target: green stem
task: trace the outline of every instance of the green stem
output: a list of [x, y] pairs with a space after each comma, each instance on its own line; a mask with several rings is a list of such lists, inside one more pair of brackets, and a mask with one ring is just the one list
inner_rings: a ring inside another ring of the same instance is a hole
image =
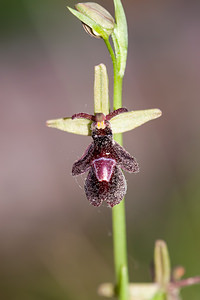
[[[120, 204], [117, 205], [112, 208], [113, 240], [114, 256], [114, 260], [116, 279], [116, 291], [117, 295], [120, 300], [128, 300], [129, 297], [128, 292], [128, 277], [127, 254], [126, 229], [125, 204], [125, 200], [123, 199]], [[113, 94], [113, 108], [114, 110], [122, 107], [122, 87], [123, 77], [119, 75], [116, 58], [112, 48], [108, 40], [104, 40], [111, 56], [113, 64], [114, 81]], [[115, 141], [122, 145], [122, 134], [115, 134], [114, 137]]]
[[109, 41], [109, 39], [105, 39], [104, 41], [110, 54], [113, 64], [114, 81], [113, 94], [113, 108], [114, 110], [119, 108], [122, 107], [122, 87], [123, 77], [119, 75], [118, 69], [117, 66], [117, 62], [114, 51], [113, 50]]
[[115, 110], [121, 107], [122, 107], [122, 87], [123, 77], [122, 77], [118, 74], [117, 67], [115, 69], [113, 64], [114, 74], [114, 78], [113, 95], [113, 110]]
[[104, 39], [104, 41], [110, 54], [113, 64], [113, 69], [116, 69], [117, 68], [117, 64], [115, 54], [113, 50], [109, 41], [109, 39]]
[[[113, 236], [114, 258], [115, 269], [117, 284], [117, 293], [120, 300], [128, 300], [128, 277], [127, 254], [126, 228], [125, 204], [125, 199], [123, 199], [120, 204], [114, 206], [112, 210], [113, 230]], [[122, 107], [121, 103], [122, 103], [121, 99], [122, 85], [122, 77], [121, 80], [118, 76], [114, 76], [114, 94], [113, 105], [114, 109]], [[114, 137], [115, 141], [122, 145], [122, 134], [115, 134]], [[122, 269], [124, 269], [126, 273], [126, 281], [124, 285], [124, 277], [123, 280], [123, 286], [126, 286], [121, 291], [122, 285]]]

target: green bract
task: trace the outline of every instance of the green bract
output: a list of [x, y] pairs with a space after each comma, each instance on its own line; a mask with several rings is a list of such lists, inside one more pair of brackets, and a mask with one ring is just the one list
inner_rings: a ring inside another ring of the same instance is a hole
[[116, 25], [113, 33], [112, 36], [113, 41], [115, 50], [118, 72], [121, 77], [125, 76], [124, 75], [126, 64], [127, 55], [128, 41], [128, 34], [126, 18], [123, 7], [121, 1], [114, 0], [115, 12]]
[[84, 3], [79, 3], [75, 5], [77, 11], [73, 9], [68, 7], [68, 8], [76, 17], [82, 21], [85, 30], [91, 35], [97, 37], [101, 37], [104, 39], [108, 39], [114, 29], [114, 19], [107, 10], [103, 8], [103, 7], [96, 3], [91, 2], [88, 2]]

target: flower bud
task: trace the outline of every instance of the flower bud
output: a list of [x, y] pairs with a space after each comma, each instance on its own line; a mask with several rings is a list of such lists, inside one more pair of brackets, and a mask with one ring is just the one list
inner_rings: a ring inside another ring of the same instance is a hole
[[102, 37], [104, 39], [108, 39], [109, 35], [113, 32], [115, 24], [114, 19], [108, 11], [100, 5], [96, 3], [91, 2], [87, 2], [85, 3], [79, 3], [75, 5], [76, 8], [78, 12], [75, 11], [70, 8], [70, 11], [80, 19], [86, 32], [95, 37], [98, 38]]
[[170, 260], [167, 246], [165, 242], [161, 240], [157, 240], [155, 246], [154, 254], [155, 274], [155, 280], [165, 291], [170, 281], [171, 271]]

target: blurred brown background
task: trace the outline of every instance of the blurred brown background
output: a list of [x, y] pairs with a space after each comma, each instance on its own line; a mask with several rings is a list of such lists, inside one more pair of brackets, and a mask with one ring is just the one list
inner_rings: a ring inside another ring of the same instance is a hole
[[[0, 300], [72, 300], [101, 299], [95, 294], [99, 282], [114, 281], [112, 250], [111, 210], [106, 207], [95, 208], [90, 206], [84, 194], [84, 176], [75, 179], [70, 175], [73, 162], [82, 155], [91, 138], [74, 135], [45, 127], [45, 120], [72, 115], [77, 112], [93, 112], [93, 66], [103, 62], [107, 65], [110, 78], [110, 95], [112, 95], [112, 65], [106, 48], [103, 41], [91, 38], [83, 30], [79, 21], [67, 11], [66, 5], [74, 7], [75, 1], [29, 0], [8, 1], [1, 2], [0, 93], [1, 103], [0, 116], [1, 144], [0, 167]], [[126, 175], [128, 182], [128, 191], [126, 199], [129, 261], [131, 281], [151, 281], [149, 266], [153, 256], [154, 241], [159, 238], [167, 241], [171, 255], [172, 265], [185, 265], [187, 277], [200, 274], [200, 158], [200, 123], [199, 119], [200, 101], [200, 1], [157, 0], [123, 1], [129, 27], [129, 43], [128, 62], [124, 81], [123, 104], [130, 109], [160, 108], [163, 112], [163, 117], [124, 135], [124, 144], [127, 150], [136, 157], [140, 164], [141, 172], [137, 175]], [[184, 289], [182, 294], [184, 300], [200, 300], [200, 285]], [[113, 13], [113, 2], [104, 0], [97, 2]]]

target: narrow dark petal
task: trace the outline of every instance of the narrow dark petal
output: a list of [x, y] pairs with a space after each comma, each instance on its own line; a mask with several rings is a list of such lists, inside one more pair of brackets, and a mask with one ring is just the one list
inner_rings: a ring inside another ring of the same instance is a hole
[[86, 113], [78, 113], [73, 115], [72, 114], [72, 119], [79, 118], [83, 118], [88, 119], [94, 121], [94, 116]]
[[72, 171], [72, 176], [74, 176], [85, 173], [91, 166], [92, 157], [93, 157], [94, 148], [94, 144], [92, 143], [91, 143], [86, 150], [81, 158], [73, 164]]
[[128, 109], [124, 108], [120, 108], [116, 110], [115, 110], [106, 116], [106, 120], [109, 120], [119, 114], [126, 112], [128, 112]]
[[117, 143], [115, 142], [113, 146], [113, 150], [115, 157], [116, 160], [120, 167], [125, 170], [131, 173], [135, 173], [139, 172], [139, 167], [137, 162], [135, 158], [130, 155], [124, 148]]

